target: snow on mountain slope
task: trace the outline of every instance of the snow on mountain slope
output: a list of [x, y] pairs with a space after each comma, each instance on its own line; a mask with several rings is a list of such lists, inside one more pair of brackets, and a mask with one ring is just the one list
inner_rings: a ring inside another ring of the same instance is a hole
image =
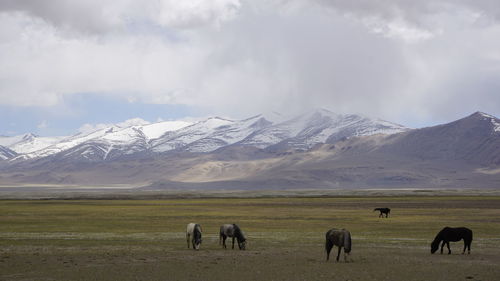
[[29, 153], [40, 150], [55, 144], [59, 142], [67, 137], [62, 136], [56, 137], [42, 137], [31, 134], [28, 134], [23, 137], [21, 141], [15, 143], [9, 146], [9, 148], [15, 151], [19, 154]]
[[243, 145], [251, 145], [260, 148], [264, 148], [276, 145], [297, 149], [307, 150], [317, 144], [322, 143], [332, 142], [345, 137], [349, 138], [355, 136], [370, 135], [379, 133], [390, 134], [405, 131], [406, 127], [381, 120], [375, 120], [357, 115], [340, 115], [324, 109], [318, 109], [283, 122], [272, 125], [250, 136], [239, 143]]
[[217, 117], [212, 117], [205, 120], [196, 123], [178, 130], [169, 132], [165, 134], [160, 138], [152, 141], [151, 144], [153, 151], [158, 152], [163, 152], [181, 148], [187, 145], [200, 140], [206, 138], [216, 131], [219, 127], [228, 126], [234, 123], [235, 121], [225, 119]]
[[[69, 137], [61, 138], [58, 142], [44, 148], [36, 150], [32, 149], [14, 159], [19, 160], [46, 157], [58, 153], [68, 151], [63, 155], [75, 155], [76, 152], [70, 151], [74, 148], [79, 152], [85, 147], [89, 148], [97, 145], [96, 151], [106, 151], [102, 156], [105, 160], [113, 150], [123, 150], [118, 154], [129, 154], [143, 150], [145, 150], [149, 147], [147, 143], [149, 140], [172, 130], [176, 130], [190, 124], [189, 122], [177, 121], [166, 121], [152, 124], [142, 125], [135, 125], [128, 127], [122, 127], [115, 125], [87, 133], [79, 133]], [[86, 158], [90, 158], [84, 156], [95, 155], [100, 155], [102, 154], [83, 150], [87, 152], [81, 154]], [[82, 146], [79, 145], [86, 144]]]
[[247, 119], [239, 121], [234, 121], [230, 124], [221, 126], [217, 128], [208, 136], [191, 143], [184, 148], [184, 150], [192, 152], [210, 152], [227, 145], [233, 144], [242, 140], [249, 135], [266, 127], [272, 124], [272, 123], [264, 118], [260, 115], [258, 115]]
[[3, 160], [8, 160], [14, 158], [17, 154], [17, 153], [7, 147], [0, 145], [0, 161]]
[[489, 120], [491, 123], [493, 127], [493, 131], [496, 132], [500, 132], [500, 119], [497, 118], [491, 115], [481, 112], [477, 112], [477, 114], [481, 116], [483, 119], [484, 120]]
[[341, 115], [322, 109], [319, 109], [291, 118], [275, 113], [254, 116], [243, 120], [230, 120], [217, 117], [213, 117], [194, 123], [179, 121], [168, 121], [149, 124], [141, 119], [133, 120], [86, 133], [80, 133], [72, 136], [61, 138], [37, 138], [33, 136], [27, 136], [24, 140], [25, 146], [17, 146], [21, 153], [13, 160], [19, 160], [39, 158], [57, 154], [60, 157], [79, 158], [89, 160], [103, 160], [112, 158], [117, 156], [149, 151], [161, 153], [174, 150], [192, 152], [210, 152], [229, 145], [236, 145], [260, 148], [275, 148], [307, 150], [320, 143], [330, 143], [342, 138], [382, 133], [387, 134], [395, 133], [407, 130], [405, 127], [385, 121], [371, 119], [357, 115]]
[[58, 142], [65, 137], [42, 137], [29, 133], [27, 134], [7, 137], [5, 136], [0, 136], [0, 145], [7, 147], [19, 154], [32, 152], [38, 150], [42, 149]]
[[26, 135], [8, 136], [0, 136], [0, 145], [5, 147], [9, 147], [9, 146], [14, 144], [22, 140], [24, 136], [30, 135], [32, 134], [24, 134]]
[[140, 127], [143, 133], [144, 133], [148, 140], [156, 139], [160, 137], [167, 132], [172, 131], [178, 130], [185, 127], [192, 125], [194, 123], [183, 121], [162, 121], [164, 122], [160, 122], [147, 125]]

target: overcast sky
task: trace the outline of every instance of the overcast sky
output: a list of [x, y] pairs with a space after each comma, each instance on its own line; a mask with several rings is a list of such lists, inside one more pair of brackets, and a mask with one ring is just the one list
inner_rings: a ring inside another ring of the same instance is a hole
[[324, 0], [168, 0], [146, 1], [121, 0], [113, 1], [88, 0], [76, 1], [54, 0], [0, 0], [0, 135], [12, 135], [28, 132], [49, 135], [74, 133], [85, 124], [114, 123], [137, 117], [151, 121], [213, 115], [241, 118], [272, 111], [291, 114], [321, 107], [340, 113], [360, 113], [413, 127], [421, 127], [452, 121], [479, 110], [500, 117], [500, 3], [496, 0], [360, 0], [356, 1]]

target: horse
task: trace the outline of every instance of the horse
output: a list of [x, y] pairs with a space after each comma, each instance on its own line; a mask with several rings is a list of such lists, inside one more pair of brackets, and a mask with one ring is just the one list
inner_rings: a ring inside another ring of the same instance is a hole
[[235, 239], [236, 237], [238, 244], [240, 250], [245, 250], [246, 248], [246, 238], [243, 232], [239, 227], [238, 225], [234, 224], [225, 224], [220, 227], [220, 229], [219, 244], [223, 246], [224, 249], [226, 249], [226, 245], [225, 242], [228, 236], [232, 238], [232, 249], [234, 249]]
[[435, 253], [439, 247], [439, 243], [443, 240], [440, 253], [443, 254], [443, 248], [446, 243], [448, 250], [448, 254], [451, 254], [451, 250], [450, 247], [449, 242], [455, 242], [459, 241], [463, 239], [464, 241], [464, 246], [462, 254], [464, 254], [467, 247], [468, 251], [468, 254], [470, 254], [470, 248], [473, 237], [473, 233], [470, 229], [463, 227], [454, 228], [448, 227], [444, 227], [436, 236], [431, 245], [431, 254]]
[[329, 259], [330, 252], [334, 245], [338, 246], [338, 253], [336, 259], [338, 263], [342, 247], [344, 248], [344, 261], [346, 262], [347, 255], [351, 253], [351, 236], [349, 231], [345, 229], [337, 229], [333, 228], [326, 232], [326, 238], [325, 249], [327, 254], [326, 261], [330, 260]]
[[200, 246], [202, 242], [202, 230], [200, 225], [195, 223], [190, 223], [187, 225], [186, 234], [187, 245], [189, 249], [190, 247], [190, 237], [192, 237], [191, 242], [194, 250], [199, 250]]
[[380, 211], [379, 218], [384, 216], [382, 215], [385, 214], [387, 219], [391, 209], [389, 208], [376, 208], [372, 211]]

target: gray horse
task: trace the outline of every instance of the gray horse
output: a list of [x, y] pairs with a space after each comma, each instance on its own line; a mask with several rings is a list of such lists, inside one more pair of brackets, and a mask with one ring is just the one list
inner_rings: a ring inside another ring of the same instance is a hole
[[219, 245], [220, 243], [225, 248], [227, 247], [226, 246], [225, 242], [228, 236], [232, 238], [232, 249], [234, 249], [235, 238], [237, 239], [238, 245], [240, 250], [245, 250], [246, 248], [246, 238], [242, 230], [235, 224], [225, 224], [220, 227]]
[[345, 229], [336, 229], [334, 228], [329, 230], [326, 234], [326, 239], [325, 248], [327, 255], [326, 259], [328, 262], [329, 258], [330, 252], [334, 245], [338, 247], [338, 252], [336, 260], [338, 262], [342, 246], [344, 249], [344, 261], [346, 261], [346, 257], [351, 251], [351, 236], [349, 231]]

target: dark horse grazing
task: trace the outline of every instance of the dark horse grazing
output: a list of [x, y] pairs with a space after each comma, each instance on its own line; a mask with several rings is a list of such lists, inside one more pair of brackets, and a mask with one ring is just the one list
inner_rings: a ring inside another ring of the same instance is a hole
[[449, 227], [445, 227], [438, 233], [434, 240], [431, 244], [431, 254], [435, 253], [439, 247], [439, 242], [443, 241], [441, 248], [441, 255], [443, 252], [443, 248], [446, 243], [448, 250], [448, 254], [452, 254], [451, 253], [449, 242], [455, 242], [459, 241], [463, 239], [464, 241], [464, 246], [462, 254], [464, 254], [467, 247], [468, 251], [468, 254], [470, 254], [470, 248], [473, 237], [473, 233], [470, 229], [463, 227], [453, 228]]
[[336, 260], [338, 262], [342, 246], [344, 249], [344, 261], [346, 261], [346, 255], [351, 252], [351, 236], [349, 231], [344, 229], [336, 229], [334, 228], [329, 230], [326, 234], [326, 239], [325, 248], [327, 255], [326, 259], [328, 262], [329, 258], [330, 252], [334, 245], [338, 246], [338, 252]]
[[384, 216], [382, 215], [385, 214], [387, 219], [388, 217], [388, 216], [391, 210], [390, 208], [376, 208], [372, 211], [380, 211], [379, 218]]
[[227, 238], [228, 237], [232, 237], [232, 249], [234, 249], [235, 238], [237, 239], [238, 245], [240, 250], [245, 250], [246, 248], [246, 238], [242, 230], [235, 224], [225, 224], [220, 227], [219, 245], [220, 244], [222, 244], [225, 249], [227, 247], [226, 246], [225, 242]]
[[[199, 250], [202, 240], [202, 230], [200, 225], [195, 223], [190, 223], [187, 225], [186, 234], [187, 245], [189, 249], [190, 243], [191, 241], [192, 243], [193, 249], [198, 250]], [[192, 239], [190, 242], [190, 237], [192, 237]]]

